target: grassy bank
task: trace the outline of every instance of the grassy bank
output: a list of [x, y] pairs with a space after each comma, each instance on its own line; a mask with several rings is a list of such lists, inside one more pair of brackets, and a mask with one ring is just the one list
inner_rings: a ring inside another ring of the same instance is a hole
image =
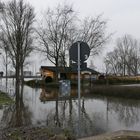
[[123, 76], [125, 77], [119, 76], [109, 76], [104, 79], [101, 79], [93, 81], [92, 83], [95, 84], [100, 85], [107, 84], [111, 85], [120, 84], [139, 84], [140, 82], [140, 77], [138, 76]]
[[9, 104], [13, 103], [13, 100], [6, 94], [2, 92], [0, 92], [0, 105]]
[[[92, 80], [94, 81], [86, 80], [81, 80], [81, 86], [82, 84], [84, 85], [88, 84], [89, 85], [93, 85], [91, 84], [96, 85], [115, 85], [130, 84], [140, 84], [140, 76], [130, 76], [132, 77], [128, 76], [123, 77], [119, 76], [108, 76], [108, 77], [104, 79]], [[59, 81], [57, 84], [55, 81], [46, 83], [45, 82], [44, 80], [32, 80], [28, 81], [25, 81], [24, 83], [29, 86], [34, 87], [38, 87], [45, 86], [54, 87], [58, 88], [59, 86]], [[75, 80], [72, 81], [71, 79], [71, 86], [77, 86], [77, 83], [79, 83]]]
[[[45, 83], [45, 81], [43, 80], [36, 80], [38, 81], [34, 80], [28, 80], [30, 81], [25, 81], [24, 84], [34, 88], [35, 87], [39, 87], [37, 88], [44, 87], [45, 86], [46, 88], [46, 86], [50, 88], [59, 88], [59, 82], [51, 82]], [[71, 86], [76, 86], [77, 84], [77, 82], [73, 81], [71, 81]]]
[[91, 89], [91, 94], [98, 95], [108, 96], [117, 97], [125, 98], [134, 99], [140, 99], [140, 87], [136, 86], [126, 86], [112, 85], [104, 86], [106, 85], [102, 85], [98, 86], [93, 86]]
[[55, 128], [55, 130], [53, 129], [48, 128], [32, 127], [33, 128], [27, 127], [25, 128], [23, 127], [19, 128], [9, 129], [1, 131], [0, 132], [0, 139], [13, 140], [24, 140], [22, 139], [31, 140], [75, 140], [75, 138], [70, 131], [66, 130], [62, 130]]
[[46, 86], [54, 88], [58, 88], [59, 87], [59, 83], [53, 82], [47, 83], [46, 84], [44, 80], [36, 80], [38, 81], [34, 80], [30, 80], [28, 81], [24, 81], [24, 84], [34, 88], [37, 87], [39, 88], [42, 87]]
[[24, 85], [25, 84], [32, 87], [38, 87], [45, 86], [45, 82], [42, 80], [30, 80], [28, 81], [24, 81]]

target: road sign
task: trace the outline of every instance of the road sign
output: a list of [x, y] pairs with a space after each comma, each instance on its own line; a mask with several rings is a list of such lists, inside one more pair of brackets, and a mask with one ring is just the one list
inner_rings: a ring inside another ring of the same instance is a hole
[[81, 89], [80, 74], [82, 63], [83, 65], [85, 60], [86, 61], [88, 58], [90, 54], [90, 49], [87, 43], [86, 43], [82, 41], [78, 41], [74, 43], [70, 48], [69, 53], [70, 57], [70, 61], [72, 61], [76, 62], [77, 66], [78, 70], [77, 68], [78, 78], [78, 110], [79, 114], [78, 112], [79, 116], [79, 131], [80, 129], [80, 122], [81, 118], [80, 120], [81, 104], [81, 95], [80, 91], [81, 93]]
[[86, 43], [82, 41], [78, 41], [74, 43], [70, 48], [69, 52], [70, 56], [70, 60], [77, 62], [78, 62], [78, 43], [80, 43], [80, 61], [83, 62], [87, 60], [90, 54], [90, 49], [87, 43]]

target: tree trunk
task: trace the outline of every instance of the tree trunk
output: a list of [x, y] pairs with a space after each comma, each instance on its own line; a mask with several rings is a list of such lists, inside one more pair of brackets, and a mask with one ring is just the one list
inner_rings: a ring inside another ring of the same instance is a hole
[[20, 118], [19, 120], [20, 116], [19, 113], [20, 115], [19, 111], [20, 112], [19, 108], [20, 104], [19, 105], [20, 95], [19, 96], [20, 88], [20, 70], [19, 63], [15, 63], [17, 64], [16, 67], [16, 85], [15, 89], [16, 87], [15, 93], [16, 91], [16, 124], [14, 125], [18, 126], [20, 122]]
[[16, 88], [15, 93], [16, 91], [16, 97], [19, 97], [19, 91], [20, 81], [19, 68], [20, 67], [16, 66]]
[[58, 60], [56, 60], [56, 64], [55, 77], [55, 81], [58, 82]]
[[23, 65], [22, 63], [21, 70], [21, 84], [23, 87], [24, 80], [24, 76], [23, 69]]

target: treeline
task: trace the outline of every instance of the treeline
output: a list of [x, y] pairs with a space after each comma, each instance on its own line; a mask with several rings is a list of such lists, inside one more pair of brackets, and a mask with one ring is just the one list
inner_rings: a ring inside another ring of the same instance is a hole
[[106, 58], [105, 56], [106, 73], [109, 74], [117, 75], [122, 76], [137, 76], [139, 71], [140, 71], [140, 42], [136, 39], [134, 38], [130, 35], [126, 35], [121, 38], [118, 38], [116, 42], [116, 46], [112, 52], [107, 53]]

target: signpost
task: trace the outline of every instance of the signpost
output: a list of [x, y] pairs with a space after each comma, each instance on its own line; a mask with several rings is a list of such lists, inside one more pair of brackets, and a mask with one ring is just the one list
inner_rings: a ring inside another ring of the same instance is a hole
[[78, 106], [80, 107], [78, 107], [79, 121], [79, 131], [80, 129], [80, 122], [81, 118], [80, 120], [81, 112], [80, 114], [81, 106], [81, 91], [80, 86], [81, 88], [80, 74], [80, 58], [81, 60], [80, 53], [80, 42], [78, 42]]
[[80, 61], [83, 62], [87, 60], [90, 54], [90, 49], [87, 43], [86, 43], [82, 41], [78, 41], [73, 44], [72, 45], [70, 48], [69, 52], [70, 56], [70, 60], [71, 60], [77, 63], [78, 61], [78, 44], [80, 44]]
[[81, 88], [81, 84], [80, 75], [81, 67], [84, 62], [85, 61], [87, 60], [90, 54], [90, 49], [87, 43], [80, 41], [78, 41], [74, 43], [71, 47], [69, 51], [70, 57], [70, 61], [74, 61], [76, 63], [78, 70], [77, 68], [78, 74], [78, 107], [79, 123], [79, 136], [80, 134], [80, 125], [81, 117], [80, 119], [81, 113], [81, 90], [80, 86]]

